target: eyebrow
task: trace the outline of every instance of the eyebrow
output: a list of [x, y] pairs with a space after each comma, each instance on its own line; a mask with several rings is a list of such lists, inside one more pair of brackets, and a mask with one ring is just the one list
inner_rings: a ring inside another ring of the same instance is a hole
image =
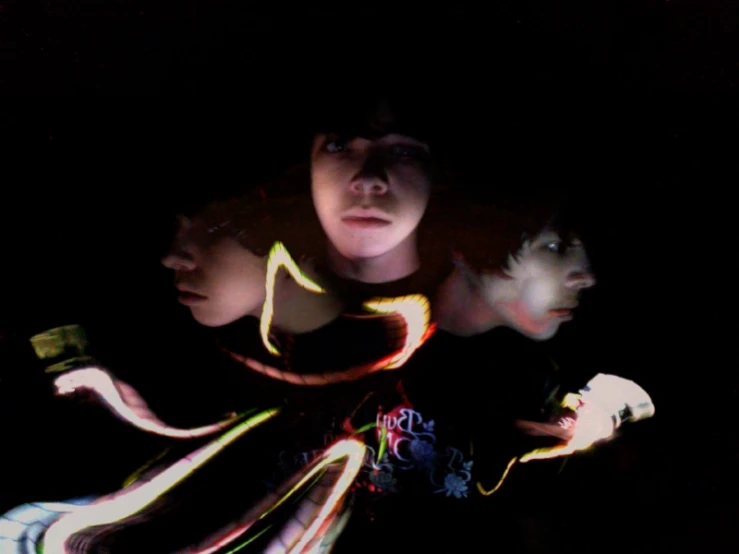
[[374, 128], [364, 125], [354, 127], [336, 128], [318, 133], [324, 135], [328, 141], [330, 137], [337, 137], [348, 141], [357, 138], [362, 138], [367, 140], [376, 141], [391, 137], [401, 139], [405, 139], [428, 147], [428, 143], [411, 132], [405, 132], [401, 129], [392, 127]]
[[393, 132], [385, 135], [378, 140], [386, 139], [402, 141], [408, 142], [414, 145], [422, 147], [428, 149], [429, 147], [427, 143], [422, 140], [409, 135], [402, 134], [402, 133]]

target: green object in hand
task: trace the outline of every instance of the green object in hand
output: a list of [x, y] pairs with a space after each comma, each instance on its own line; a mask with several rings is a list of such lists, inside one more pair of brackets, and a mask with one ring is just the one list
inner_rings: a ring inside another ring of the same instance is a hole
[[84, 329], [78, 325], [68, 325], [47, 330], [30, 338], [31, 343], [38, 358], [47, 364], [44, 372], [49, 373], [57, 373], [92, 363], [94, 358], [86, 353], [89, 345]]

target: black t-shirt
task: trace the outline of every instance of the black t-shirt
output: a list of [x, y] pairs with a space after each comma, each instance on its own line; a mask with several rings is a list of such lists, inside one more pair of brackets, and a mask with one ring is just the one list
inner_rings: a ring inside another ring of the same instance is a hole
[[[352, 383], [314, 388], [302, 396], [301, 412], [313, 422], [312, 449], [306, 439], [297, 444], [286, 440], [277, 465], [284, 465], [281, 479], [307, 463], [334, 439], [360, 429], [367, 448], [366, 461], [355, 483], [351, 520], [337, 547], [337, 552], [362, 550], [369, 545], [367, 534], [374, 536], [385, 551], [389, 548], [385, 533], [399, 538], [389, 542], [400, 550], [422, 544], [427, 538], [432, 546], [448, 545], [452, 552], [456, 547], [452, 532], [421, 533], [426, 539], [408, 530], [412, 525], [449, 527], [446, 522], [456, 521], [461, 529], [467, 516], [473, 517], [480, 502], [490, 502], [476, 490], [478, 480], [488, 488], [500, 478], [510, 458], [523, 452], [512, 424], [515, 417], [537, 419], [553, 389], [552, 365], [533, 342], [505, 329], [477, 337], [463, 339], [439, 332], [423, 345], [402, 368], [378, 373]], [[342, 368], [389, 352], [403, 341], [391, 337], [392, 324], [340, 318], [322, 329], [293, 339], [289, 361], [293, 371], [308, 372]], [[396, 282], [374, 285], [333, 278], [332, 287], [354, 314], [363, 312], [362, 303], [375, 297], [397, 297], [420, 292], [430, 298], [440, 281], [418, 273]]]
[[[546, 420], [548, 400], [557, 392], [557, 371], [539, 345], [511, 331], [499, 329], [474, 338], [459, 338], [439, 331], [420, 349], [398, 373], [394, 397], [387, 388], [382, 402], [378, 400], [380, 429], [367, 439], [371, 448], [378, 450], [384, 426], [387, 453], [375, 469], [373, 484], [388, 484], [383, 492], [365, 493], [364, 503], [356, 503], [357, 510], [364, 510], [351, 520], [349, 527], [338, 543], [336, 552], [349, 552], [373, 545], [386, 551], [404, 551], [415, 548], [433, 548], [437, 551], [450, 552], [479, 549], [483, 534], [497, 534], [508, 542], [517, 539], [514, 525], [516, 514], [528, 509], [523, 500], [537, 497], [520, 493], [522, 485], [535, 490], [537, 483], [553, 478], [551, 466], [544, 473], [537, 467], [514, 470], [500, 491], [487, 498], [479, 493], [477, 483], [488, 491], [499, 481], [511, 458], [543, 444], [528, 440], [515, 430], [513, 423], [516, 418]], [[481, 518], [490, 520], [489, 524], [481, 525]]]

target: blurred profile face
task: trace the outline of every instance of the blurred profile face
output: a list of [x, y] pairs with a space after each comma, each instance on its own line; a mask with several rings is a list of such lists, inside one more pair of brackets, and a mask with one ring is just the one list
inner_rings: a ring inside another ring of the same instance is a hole
[[525, 242], [515, 257], [510, 255], [505, 275], [484, 274], [482, 278], [484, 299], [490, 304], [494, 305], [504, 318], [508, 326], [535, 340], [547, 340], [556, 335], [560, 325], [573, 318], [573, 310], [578, 306], [580, 291], [594, 285], [595, 281], [586, 252], [581, 241], [576, 239], [566, 244], [555, 231], [545, 230], [532, 240]]
[[215, 228], [208, 229], [200, 220], [180, 217], [171, 248], [162, 260], [162, 265], [175, 271], [175, 285], [179, 293], [179, 302], [188, 307], [196, 321], [210, 327], [224, 326], [247, 315], [259, 315], [265, 296], [266, 260], [245, 248], [233, 237], [220, 235]]
[[428, 145], [418, 140], [399, 134], [388, 134], [378, 138], [344, 137], [333, 134], [320, 134], [315, 137], [311, 157], [312, 196], [317, 215], [330, 242], [340, 255], [349, 260], [359, 260], [378, 257], [391, 252], [407, 241], [415, 239], [415, 231], [427, 207], [431, 185]]

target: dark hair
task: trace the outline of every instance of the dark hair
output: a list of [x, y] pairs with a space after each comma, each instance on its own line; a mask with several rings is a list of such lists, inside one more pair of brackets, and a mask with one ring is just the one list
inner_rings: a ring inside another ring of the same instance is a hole
[[279, 177], [261, 185], [252, 187], [241, 195], [220, 198], [205, 205], [193, 214], [212, 232], [233, 236], [247, 249], [259, 255], [265, 255], [276, 240], [282, 241], [294, 256], [308, 255], [315, 256], [320, 254], [325, 243], [323, 232], [313, 206], [309, 183], [309, 174], [306, 167], [301, 165], [284, 172]]
[[387, 90], [378, 87], [358, 86], [357, 91], [345, 98], [335, 99], [323, 99], [317, 102], [313, 118], [311, 140], [318, 134], [335, 134], [344, 139], [359, 137], [375, 140], [389, 134], [397, 134], [413, 138], [427, 144], [431, 151], [426, 168], [431, 177], [432, 190], [440, 190], [454, 186], [454, 177], [448, 157], [446, 126], [443, 116], [437, 109], [438, 103], [428, 91], [422, 90], [420, 83], [397, 87], [395, 82], [391, 89]]
[[315, 100], [311, 127], [314, 135], [321, 133], [335, 133], [346, 138], [360, 137], [377, 138], [392, 133], [406, 135], [431, 144], [435, 142], [438, 114], [435, 109], [437, 104], [427, 90], [422, 89], [420, 85], [398, 78], [388, 85], [384, 79], [381, 84], [356, 77], [343, 84], [341, 92], [334, 95], [328, 94], [321, 98]]
[[454, 251], [462, 255], [469, 265], [478, 270], [493, 270], [506, 267], [509, 256], [516, 254], [527, 239], [531, 239], [547, 228], [559, 233], [562, 239], [566, 242], [579, 235], [581, 230], [578, 212], [569, 203], [567, 190], [545, 189], [520, 191], [500, 189], [465, 189], [453, 191], [437, 199], [426, 214], [426, 234], [434, 236], [429, 240], [445, 251]]

